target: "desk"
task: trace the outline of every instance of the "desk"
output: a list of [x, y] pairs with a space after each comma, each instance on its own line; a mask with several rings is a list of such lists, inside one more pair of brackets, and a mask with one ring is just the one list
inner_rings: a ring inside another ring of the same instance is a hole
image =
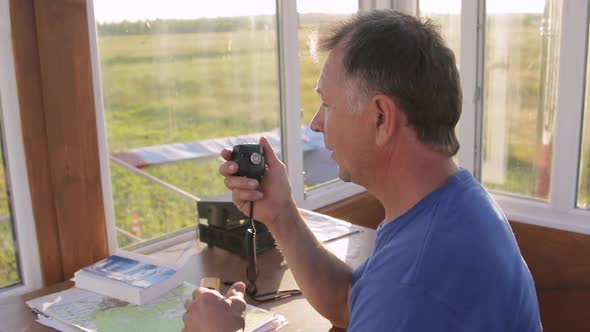
[[[191, 261], [195, 268], [194, 278], [188, 281], [198, 285], [201, 277], [212, 276], [219, 277], [223, 280], [245, 280], [246, 261], [241, 258], [222, 249], [216, 248], [210, 248], [199, 242], [193, 240], [173, 246], [151, 255], [161, 259], [179, 261], [192, 257]], [[0, 301], [0, 332], [49, 332], [55, 331], [36, 322], [37, 316], [30, 311], [24, 301], [66, 289], [73, 286], [72, 282], [68, 281], [26, 295], [8, 298]], [[285, 316], [290, 323], [280, 331], [327, 331], [331, 328], [331, 324], [316, 312], [302, 296], [261, 304], [248, 300], [251, 304], [276, 312]], [[260, 293], [271, 291], [297, 288], [296, 283], [281, 254], [276, 248], [258, 255], [259, 274], [257, 284]], [[375, 230], [363, 227], [361, 232], [327, 243], [325, 246], [353, 268], [359, 266], [371, 253], [374, 245], [375, 237]]]

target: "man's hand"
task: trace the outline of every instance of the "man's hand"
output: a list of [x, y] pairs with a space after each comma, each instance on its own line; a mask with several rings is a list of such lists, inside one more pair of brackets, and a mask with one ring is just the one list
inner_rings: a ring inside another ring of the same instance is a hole
[[274, 222], [284, 214], [296, 212], [296, 207], [291, 196], [291, 188], [287, 174], [285, 165], [277, 158], [270, 144], [267, 139], [263, 137], [259, 140], [264, 151], [266, 164], [266, 171], [264, 176], [260, 183], [256, 180], [244, 177], [234, 176], [237, 171], [237, 163], [230, 161], [232, 150], [228, 149], [221, 150], [221, 156], [226, 162], [220, 166], [219, 173], [225, 177], [225, 186], [232, 191], [233, 202], [245, 215], [249, 215], [249, 202], [252, 201], [256, 202], [254, 212], [254, 219], [263, 222], [268, 226], [272, 226]]
[[186, 311], [183, 317], [184, 326], [182, 332], [224, 332], [229, 331], [234, 332], [243, 329], [245, 324], [244, 316], [246, 308], [246, 303], [244, 299], [245, 284], [241, 282], [236, 282], [228, 291], [225, 297], [216, 291], [201, 287], [194, 291], [192, 297], [192, 301], [188, 301], [185, 304]]

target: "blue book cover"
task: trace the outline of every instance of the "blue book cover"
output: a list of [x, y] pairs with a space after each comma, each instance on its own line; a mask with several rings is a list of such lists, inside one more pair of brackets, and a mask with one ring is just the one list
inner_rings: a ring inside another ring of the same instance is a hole
[[174, 274], [176, 270], [169, 268], [141, 262], [136, 260], [124, 257], [113, 255], [104, 260], [83, 269], [85, 271], [103, 277], [123, 282], [130, 285], [141, 288], [147, 288], [168, 278]]

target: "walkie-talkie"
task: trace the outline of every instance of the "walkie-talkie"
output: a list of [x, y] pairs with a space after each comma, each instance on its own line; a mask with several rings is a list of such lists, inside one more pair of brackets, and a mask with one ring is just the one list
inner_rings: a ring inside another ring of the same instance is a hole
[[[231, 160], [238, 164], [237, 176], [243, 176], [261, 181], [265, 171], [265, 163], [263, 149], [259, 144], [244, 144], [234, 146]], [[250, 202], [249, 227], [246, 231], [244, 241], [247, 263], [247, 267], [246, 274], [248, 279], [247, 292], [252, 297], [256, 295], [257, 291], [256, 282], [257, 276], [256, 239], [256, 230], [253, 217], [254, 211], [254, 205], [252, 201]]]
[[[247, 268], [246, 273], [248, 280], [248, 284], [246, 290], [247, 294], [254, 300], [260, 302], [267, 302], [299, 295], [302, 293], [298, 289], [278, 291], [274, 291], [261, 294], [257, 294], [256, 282], [258, 270], [257, 271], [256, 230], [253, 217], [254, 213], [254, 205], [251, 200], [250, 204], [249, 223], [249, 227], [246, 231], [245, 240], [244, 242], [246, 249]], [[263, 177], [266, 169], [264, 154], [261, 145], [257, 144], [244, 144], [234, 146], [231, 160], [238, 164], [238, 170], [236, 175], [255, 179], [260, 181]]]

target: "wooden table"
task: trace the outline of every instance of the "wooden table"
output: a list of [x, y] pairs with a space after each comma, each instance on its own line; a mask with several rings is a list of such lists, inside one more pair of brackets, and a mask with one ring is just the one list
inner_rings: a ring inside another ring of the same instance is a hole
[[[193, 277], [188, 281], [198, 285], [201, 278], [209, 276], [219, 277], [223, 280], [245, 280], [246, 261], [241, 258], [222, 249], [209, 247], [194, 240], [182, 243], [153, 254], [160, 259], [178, 261], [189, 260], [194, 269]], [[72, 287], [73, 283], [69, 281], [21, 296], [11, 297], [0, 301], [0, 332], [48, 332], [55, 331], [36, 322], [37, 316], [30, 311], [25, 301]], [[248, 300], [252, 304], [276, 312], [285, 316], [290, 323], [280, 331], [327, 331], [331, 328], [331, 324], [314, 310], [302, 295], [292, 298], [261, 304]], [[257, 284], [260, 293], [271, 291], [297, 288], [296, 283], [281, 254], [276, 248], [258, 255], [259, 274]], [[348, 264], [354, 268], [360, 265], [371, 253], [375, 239], [375, 230], [363, 227], [361, 232], [324, 244], [327, 248]]]

